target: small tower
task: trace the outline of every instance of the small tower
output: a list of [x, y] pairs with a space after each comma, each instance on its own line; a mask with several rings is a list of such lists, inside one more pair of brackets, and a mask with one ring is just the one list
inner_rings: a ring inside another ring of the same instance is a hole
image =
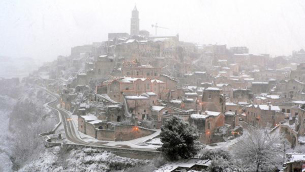
[[138, 35], [139, 33], [139, 13], [136, 7], [137, 6], [135, 6], [132, 12], [131, 23], [130, 32], [130, 36]]

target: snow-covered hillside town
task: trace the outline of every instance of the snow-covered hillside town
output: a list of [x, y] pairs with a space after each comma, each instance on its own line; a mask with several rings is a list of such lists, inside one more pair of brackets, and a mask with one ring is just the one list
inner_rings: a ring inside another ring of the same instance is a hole
[[131, 172], [135, 171], [170, 172], [208, 172], [298, 172], [305, 171], [305, 49], [294, 50], [289, 56], [272, 56], [268, 54], [251, 53], [251, 49], [244, 45], [232, 46], [221, 44], [199, 44], [183, 40], [177, 33], [161, 36], [157, 34], [158, 29], [168, 29], [154, 24], [155, 33], [151, 33], [140, 26], [141, 6], [135, 6], [131, 10], [130, 31], [123, 30], [113, 33], [108, 33], [108, 40], [72, 47], [69, 55], [60, 55], [54, 61], [46, 62], [25, 77], [0, 78], [0, 119], [6, 123], [0, 127], [6, 134], [0, 137], [4, 141], [0, 145], [0, 159], [5, 163], [1, 166], [0, 171], [104, 171]]

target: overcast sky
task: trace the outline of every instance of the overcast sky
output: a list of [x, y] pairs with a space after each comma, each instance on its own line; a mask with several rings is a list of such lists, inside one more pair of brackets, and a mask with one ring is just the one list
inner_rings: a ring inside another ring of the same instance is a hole
[[130, 32], [131, 12], [136, 3], [140, 18], [140, 29], [145, 29], [154, 35], [154, 29], [150, 26], [155, 23], [168, 29], [159, 29], [157, 34], [166, 35], [175, 35], [179, 33], [181, 41], [186, 41], [203, 44], [225, 44], [229, 47], [234, 46], [248, 46], [251, 53], [267, 53], [273, 55], [290, 55], [293, 50], [298, 50], [305, 47], [305, 0], [299, 0], [186, 0], [182, 1], [176, 0], [85, 0], [81, 1], [77, 0], [0, 0], [0, 56], [25, 57], [32, 57], [48, 61], [54, 59], [59, 55], [70, 55], [70, 47], [107, 40], [107, 32]]

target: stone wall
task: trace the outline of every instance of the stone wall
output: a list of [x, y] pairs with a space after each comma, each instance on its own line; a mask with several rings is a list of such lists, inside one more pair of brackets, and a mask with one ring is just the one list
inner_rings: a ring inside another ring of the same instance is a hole
[[85, 133], [85, 120], [83, 118], [79, 117], [78, 118], [78, 130], [83, 133]]
[[115, 131], [113, 130], [98, 129], [97, 131], [96, 129], [96, 139], [100, 140], [111, 141], [115, 141]]
[[154, 132], [155, 131], [144, 128], [136, 126], [126, 125], [122, 126], [116, 126], [115, 131], [115, 140], [118, 141], [123, 141], [132, 140], [138, 138], [147, 136], [153, 134]]
[[[126, 141], [135, 139], [153, 134], [155, 131], [141, 127], [130, 125], [123, 125], [121, 126], [116, 126], [114, 130], [97, 129], [93, 131], [96, 132], [96, 137], [91, 135], [92, 134], [87, 134], [99, 140], [114, 141]], [[89, 133], [88, 131], [87, 129], [87, 133]], [[88, 124], [87, 128], [89, 126]]]
[[96, 130], [94, 125], [89, 123], [86, 123], [86, 134], [94, 138], [96, 138]]

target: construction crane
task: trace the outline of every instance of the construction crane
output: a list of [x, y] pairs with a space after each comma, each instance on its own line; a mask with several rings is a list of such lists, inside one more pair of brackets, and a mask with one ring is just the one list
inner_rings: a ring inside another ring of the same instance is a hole
[[155, 28], [155, 35], [157, 35], [157, 30], [158, 28], [165, 29], [169, 29], [167, 28], [158, 26], [157, 22], [155, 25], [150, 25]]

